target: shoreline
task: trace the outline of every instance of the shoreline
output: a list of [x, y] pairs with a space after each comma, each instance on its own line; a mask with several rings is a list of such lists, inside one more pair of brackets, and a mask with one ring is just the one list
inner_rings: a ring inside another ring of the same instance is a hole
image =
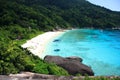
[[20, 46], [23, 48], [26, 48], [33, 54], [41, 58], [43, 53], [44, 53], [44, 51], [49, 41], [60, 35], [64, 34], [66, 31], [57, 31], [53, 32], [46, 32], [35, 37], [31, 39], [26, 41], [27, 42]]

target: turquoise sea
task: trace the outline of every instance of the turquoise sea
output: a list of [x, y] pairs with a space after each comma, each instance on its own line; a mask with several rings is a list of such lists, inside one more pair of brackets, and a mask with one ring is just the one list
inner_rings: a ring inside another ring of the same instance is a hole
[[55, 55], [64, 57], [73, 56], [81, 57], [83, 59], [83, 63], [91, 67], [97, 77], [98, 74], [99, 76], [102, 75], [110, 76], [111, 75], [119, 75], [120, 77], [120, 30], [107, 30], [89, 29], [74, 29], [76, 30], [71, 30], [67, 31], [63, 34], [57, 37], [51, 41], [49, 43], [47, 46], [45, 51], [43, 55], [41, 56], [44, 57], [46, 55]]

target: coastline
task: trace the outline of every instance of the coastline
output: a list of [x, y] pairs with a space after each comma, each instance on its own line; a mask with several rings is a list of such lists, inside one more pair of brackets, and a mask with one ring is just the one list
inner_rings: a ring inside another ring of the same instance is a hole
[[53, 32], [46, 32], [35, 37], [30, 40], [26, 41], [27, 42], [20, 46], [23, 48], [26, 48], [33, 54], [41, 58], [43, 56], [41, 56], [43, 53], [47, 44], [48, 44], [48, 42], [56, 37], [65, 33], [65, 31], [57, 31]]

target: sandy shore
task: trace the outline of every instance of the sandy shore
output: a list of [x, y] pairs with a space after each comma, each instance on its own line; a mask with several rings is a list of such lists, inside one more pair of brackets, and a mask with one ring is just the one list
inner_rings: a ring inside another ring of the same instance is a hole
[[40, 58], [40, 56], [44, 51], [47, 43], [52, 39], [58, 36], [59, 35], [65, 33], [62, 31], [57, 31], [55, 32], [47, 32], [43, 34], [39, 35], [36, 37], [32, 38], [32, 39], [27, 41], [26, 43], [21, 46], [24, 48], [26, 48], [35, 55], [39, 56]]

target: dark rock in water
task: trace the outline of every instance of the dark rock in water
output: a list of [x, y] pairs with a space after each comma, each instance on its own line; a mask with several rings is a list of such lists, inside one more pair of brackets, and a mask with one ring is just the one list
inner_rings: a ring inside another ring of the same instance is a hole
[[56, 50], [53, 50], [57, 52], [61, 50], [59, 49], [55, 49]]
[[59, 66], [63, 68], [69, 72], [69, 74], [75, 75], [76, 74], [86, 75], [86, 74], [90, 76], [94, 75], [94, 73], [91, 68], [81, 63], [80, 61], [82, 61], [82, 59], [77, 57], [76, 58], [74, 57], [69, 57], [65, 58], [58, 56], [45, 56], [44, 61], [51, 63], [54, 63]]
[[58, 39], [56, 39], [52, 42], [57, 42], [61, 40]]

